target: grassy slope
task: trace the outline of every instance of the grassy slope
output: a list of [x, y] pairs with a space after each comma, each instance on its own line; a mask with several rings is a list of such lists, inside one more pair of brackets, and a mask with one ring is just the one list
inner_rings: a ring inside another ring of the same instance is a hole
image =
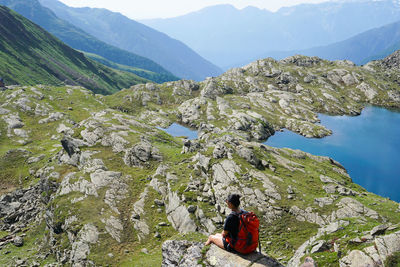
[[67, 46], [47, 32], [30, 21], [5, 7], [0, 6], [0, 56], [2, 64], [0, 64], [0, 72], [2, 76], [7, 84], [18, 84], [31, 85], [40, 83], [45, 84], [60, 85], [64, 83], [75, 85], [81, 85], [97, 93], [108, 94], [130, 86], [135, 84], [148, 81], [131, 73], [114, 70], [86, 58], [82, 53], [78, 52]]
[[[84, 195], [75, 192], [57, 198], [49, 205], [55, 208], [55, 220], [62, 222], [71, 214], [78, 216], [79, 222], [74, 226], [78, 232], [84, 223], [92, 223], [101, 231], [100, 242], [92, 247], [89, 258], [99, 265], [141, 266], [161, 266], [161, 243], [168, 239], [204, 240], [204, 236], [198, 233], [186, 235], [178, 234], [171, 226], [159, 228], [158, 223], [168, 221], [164, 212], [159, 213], [154, 206], [154, 199], [161, 199], [160, 195], [150, 188], [145, 207], [147, 222], [150, 228], [150, 235], [140, 242], [137, 238], [136, 233], [130, 220], [130, 209], [137, 200], [144, 187], [151, 182], [146, 178], [154, 174], [159, 163], [152, 162], [144, 168], [128, 167], [122, 163], [123, 154], [113, 152], [111, 148], [99, 144], [93, 147], [82, 147], [81, 151], [96, 151], [95, 158], [102, 159], [109, 170], [122, 172], [128, 185], [129, 197], [118, 204], [121, 214], [117, 217], [124, 221], [124, 227], [129, 230], [123, 232], [120, 244], [105, 233], [105, 225], [100, 222], [102, 208], [109, 209], [102, 201], [105, 191], [99, 189], [99, 198], [91, 197], [72, 205], [70, 200]], [[317, 161], [307, 156], [298, 157], [298, 153], [291, 150], [267, 150], [254, 147], [258, 157], [277, 167], [275, 172], [268, 169], [261, 171], [267, 175], [280, 177], [281, 181], [273, 180], [283, 198], [275, 204], [286, 210], [293, 205], [303, 208], [310, 206], [320, 214], [330, 214], [334, 205], [321, 208], [312, 201], [316, 198], [325, 196], [319, 176], [324, 174], [344, 184], [353, 190], [362, 193], [357, 199], [365, 205], [377, 211], [393, 224], [400, 223], [399, 217], [394, 213], [399, 205], [389, 200], [369, 193], [360, 187], [352, 183], [349, 178], [335, 171], [330, 161]], [[75, 172], [89, 179], [82, 171], [67, 165], [58, 165], [52, 158], [60, 149], [58, 139], [50, 140], [51, 135], [58, 135], [56, 129], [60, 122], [54, 122], [47, 124], [36, 124], [42, 118], [29, 113], [19, 112], [18, 108], [7, 106], [13, 114], [18, 111], [25, 125], [24, 129], [31, 130], [30, 141], [27, 145], [21, 146], [14, 137], [7, 137], [4, 123], [0, 124], [0, 145], [1, 165], [6, 166], [8, 175], [0, 178], [2, 184], [9, 184], [11, 188], [25, 187], [38, 181], [34, 176], [29, 175], [29, 169], [37, 170], [45, 165], [49, 167], [54, 166], [56, 171], [61, 174], [59, 181], [69, 172]], [[152, 144], [160, 150], [165, 163], [170, 166], [170, 171], [179, 178], [171, 183], [172, 188], [187, 198], [185, 205], [198, 205], [208, 217], [215, 214], [214, 205], [196, 200], [197, 196], [201, 196], [199, 192], [184, 192], [190, 175], [204, 184], [205, 180], [194, 168], [190, 159], [195, 153], [181, 154], [182, 140], [170, 136], [159, 130], [154, 129], [152, 133], [140, 126], [132, 125], [129, 134], [124, 138], [132, 144], [138, 143], [141, 135], [148, 135]], [[67, 93], [68, 87], [43, 87], [38, 89], [45, 96], [43, 100], [29, 98], [33, 103], [48, 104], [56, 111], [65, 113], [67, 117], [61, 122], [74, 129], [74, 136], [79, 138], [81, 132], [84, 128], [68, 124], [66, 118], [77, 122], [90, 118], [90, 113], [103, 110], [108, 106], [103, 103], [111, 97], [94, 96], [83, 91], [75, 89], [71, 93]], [[262, 222], [262, 244], [269, 255], [285, 260], [289, 258], [297, 247], [317, 232], [318, 226], [312, 223], [298, 222], [290, 213], [284, 213], [282, 218], [269, 223]], [[19, 248], [9, 245], [3, 249], [11, 253], [0, 257], [0, 265], [10, 265], [15, 257], [34, 259], [36, 254], [46, 249], [37, 245], [48, 234], [43, 224], [29, 227], [24, 247]], [[347, 247], [347, 241], [358, 235], [356, 231], [367, 231], [383, 221], [369, 219], [364, 222], [350, 220], [350, 225], [332, 235], [321, 237], [329, 241], [338, 239], [344, 254], [350, 249], [361, 248], [364, 244]], [[26, 158], [18, 154], [12, 160], [17, 160], [20, 164], [18, 169], [8, 168], [4, 155], [9, 149], [23, 148], [34, 153], [31, 155], [44, 154], [45, 158], [35, 164], [26, 164]], [[323, 266], [336, 266], [337, 258], [335, 253], [323, 252], [312, 256]], [[304, 171], [297, 170], [291, 171], [284, 166], [274, 157], [276, 153], [290, 162], [291, 166], [298, 163]], [[239, 177], [253, 168], [249, 163], [234, 154], [234, 159], [241, 169]], [[291, 201], [286, 198], [286, 186], [294, 184], [296, 189], [296, 199]], [[58, 246], [68, 248], [68, 236], [64, 233], [56, 236]], [[246, 187], [257, 188], [261, 186], [257, 180], [241, 180]], [[117, 110], [104, 116], [115, 124], [119, 123], [112, 118], [115, 114], [126, 115]], [[5, 102], [12, 90], [0, 93], [0, 102]], [[54, 262], [55, 258], [51, 256], [39, 262]], [[211, 157], [213, 149], [201, 152], [205, 155]], [[222, 159], [212, 159], [211, 164], [219, 163]], [[154, 232], [159, 232], [162, 238], [154, 237]], [[142, 248], [148, 249], [149, 254], [141, 253]], [[31, 95], [30, 89], [26, 88], [24, 94]], [[101, 127], [108, 127], [110, 122], [105, 122]], [[111, 252], [113, 257], [104, 257]], [[338, 195], [336, 203], [343, 197]], [[74, 102], [72, 110], [67, 109]], [[255, 207], [244, 207], [251, 209]]]
[[[36, 0], [0, 0], [0, 5], [5, 5], [39, 25], [68, 45], [75, 49], [87, 52], [99, 54], [99, 55], [119, 64], [127, 65], [133, 67], [145, 70], [149, 70], [156, 73], [156, 75], [152, 76], [152, 81], [161, 82], [176, 80], [177, 78], [158, 64], [146, 58], [115, 47], [103, 42], [88, 34], [82, 30], [63, 20], [58, 18], [52, 11], [44, 7]], [[139, 76], [141, 72], [137, 72]]]
[[145, 79], [156, 82], [162, 82], [166, 81], [175, 80], [170, 77], [170, 75], [166, 74], [162, 74], [147, 70], [122, 64], [120, 64], [116, 63], [96, 54], [91, 53], [83, 52], [87, 57], [96, 61], [104, 65], [114, 69], [132, 73], [137, 75]]

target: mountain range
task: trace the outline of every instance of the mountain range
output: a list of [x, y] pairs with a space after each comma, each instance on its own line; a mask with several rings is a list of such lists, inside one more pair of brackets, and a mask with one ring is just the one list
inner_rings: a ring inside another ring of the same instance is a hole
[[316, 56], [330, 60], [343, 60], [345, 59], [350, 60], [357, 64], [365, 64], [372, 60], [381, 59], [389, 55], [400, 48], [400, 21], [394, 23], [370, 30], [359, 34], [346, 40], [328, 45], [303, 50], [279, 52], [270, 52], [259, 56], [262, 57], [268, 56], [279, 59], [298, 54], [312, 56]]
[[158, 82], [170, 81], [178, 78], [155, 62], [146, 58], [118, 48], [114, 46], [105, 43], [99, 40], [80, 29], [65, 21], [59, 18], [50, 10], [44, 7], [36, 0], [0, 0], [0, 4], [7, 6], [25, 17], [39, 25], [46, 30], [57, 37], [62, 41], [73, 48], [82, 51], [96, 54], [116, 63], [132, 67], [132, 72], [144, 78]]
[[144, 83], [149, 81], [132, 73], [114, 70], [87, 58], [81, 53], [69, 47], [43, 29], [38, 26], [24, 17], [4, 6], [0, 6], [0, 76], [5, 79], [6, 84], [35, 85], [37, 84], [54, 85], [63, 85], [63, 84], [84, 86], [96, 93], [109, 94], [117, 91], [123, 88], [127, 88], [138, 83]]
[[252, 61], [261, 55], [265, 55], [272, 51], [283, 51], [302, 50], [314, 47], [327, 45], [345, 40], [365, 31], [400, 20], [400, 8], [397, 1], [385, 0], [381, 1], [337, 1], [314, 4], [304, 4], [282, 8], [276, 12], [250, 7], [239, 10], [230, 5], [223, 5], [208, 7], [196, 12], [174, 18], [146, 20], [140, 21], [186, 43], [202, 56], [225, 69], [235, 66], [239, 63]]
[[222, 70], [201, 57], [185, 44], [147, 26], [126, 17], [121, 14], [104, 9], [88, 8], [76, 8], [70, 7], [56, 0], [40, 0], [41, 4], [49, 8], [60, 18], [82, 29], [102, 41], [125, 50], [148, 58], [156, 62], [179, 77], [187, 79], [201, 80], [209, 76], [216, 76], [222, 73]]

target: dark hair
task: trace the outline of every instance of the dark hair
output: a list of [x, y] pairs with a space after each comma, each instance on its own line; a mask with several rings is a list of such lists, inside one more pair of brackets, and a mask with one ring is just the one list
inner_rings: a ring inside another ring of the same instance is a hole
[[240, 206], [240, 198], [241, 196], [237, 194], [230, 194], [227, 199], [227, 201], [233, 204], [236, 208]]

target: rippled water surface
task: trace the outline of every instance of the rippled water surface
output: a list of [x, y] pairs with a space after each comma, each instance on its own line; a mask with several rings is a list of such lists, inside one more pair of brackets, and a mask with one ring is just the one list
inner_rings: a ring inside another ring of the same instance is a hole
[[340, 162], [348, 171], [354, 182], [359, 184], [370, 191], [385, 197], [389, 197], [394, 200], [400, 202], [400, 113], [376, 107], [368, 107], [363, 110], [361, 115], [356, 117], [342, 116], [333, 116], [319, 115], [322, 124], [333, 131], [333, 135], [320, 139], [311, 139], [303, 137], [290, 131], [278, 132], [267, 141], [265, 144], [276, 147], [288, 147], [294, 149], [299, 149], [317, 155], [321, 155], [328, 156]]

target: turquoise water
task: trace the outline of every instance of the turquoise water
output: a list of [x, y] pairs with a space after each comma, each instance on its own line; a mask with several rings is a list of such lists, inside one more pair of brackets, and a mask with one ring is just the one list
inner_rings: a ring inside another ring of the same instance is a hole
[[265, 144], [276, 147], [286, 147], [294, 149], [299, 149], [317, 155], [328, 156], [340, 162], [348, 171], [354, 182], [364, 187], [369, 191], [394, 200], [400, 203], [400, 113], [376, 107], [368, 107], [363, 110], [361, 115], [356, 117], [342, 116], [333, 116], [319, 115], [322, 124], [333, 131], [333, 135], [320, 139], [311, 139], [303, 137], [290, 131], [278, 132], [273, 136], [269, 138]]
[[165, 128], [158, 128], [162, 130], [163, 130], [169, 134], [176, 137], [184, 136], [191, 140], [195, 139], [199, 136], [198, 135], [197, 131], [189, 129], [189, 128], [182, 126], [176, 123], [173, 123], [170, 127], [163, 129]]

